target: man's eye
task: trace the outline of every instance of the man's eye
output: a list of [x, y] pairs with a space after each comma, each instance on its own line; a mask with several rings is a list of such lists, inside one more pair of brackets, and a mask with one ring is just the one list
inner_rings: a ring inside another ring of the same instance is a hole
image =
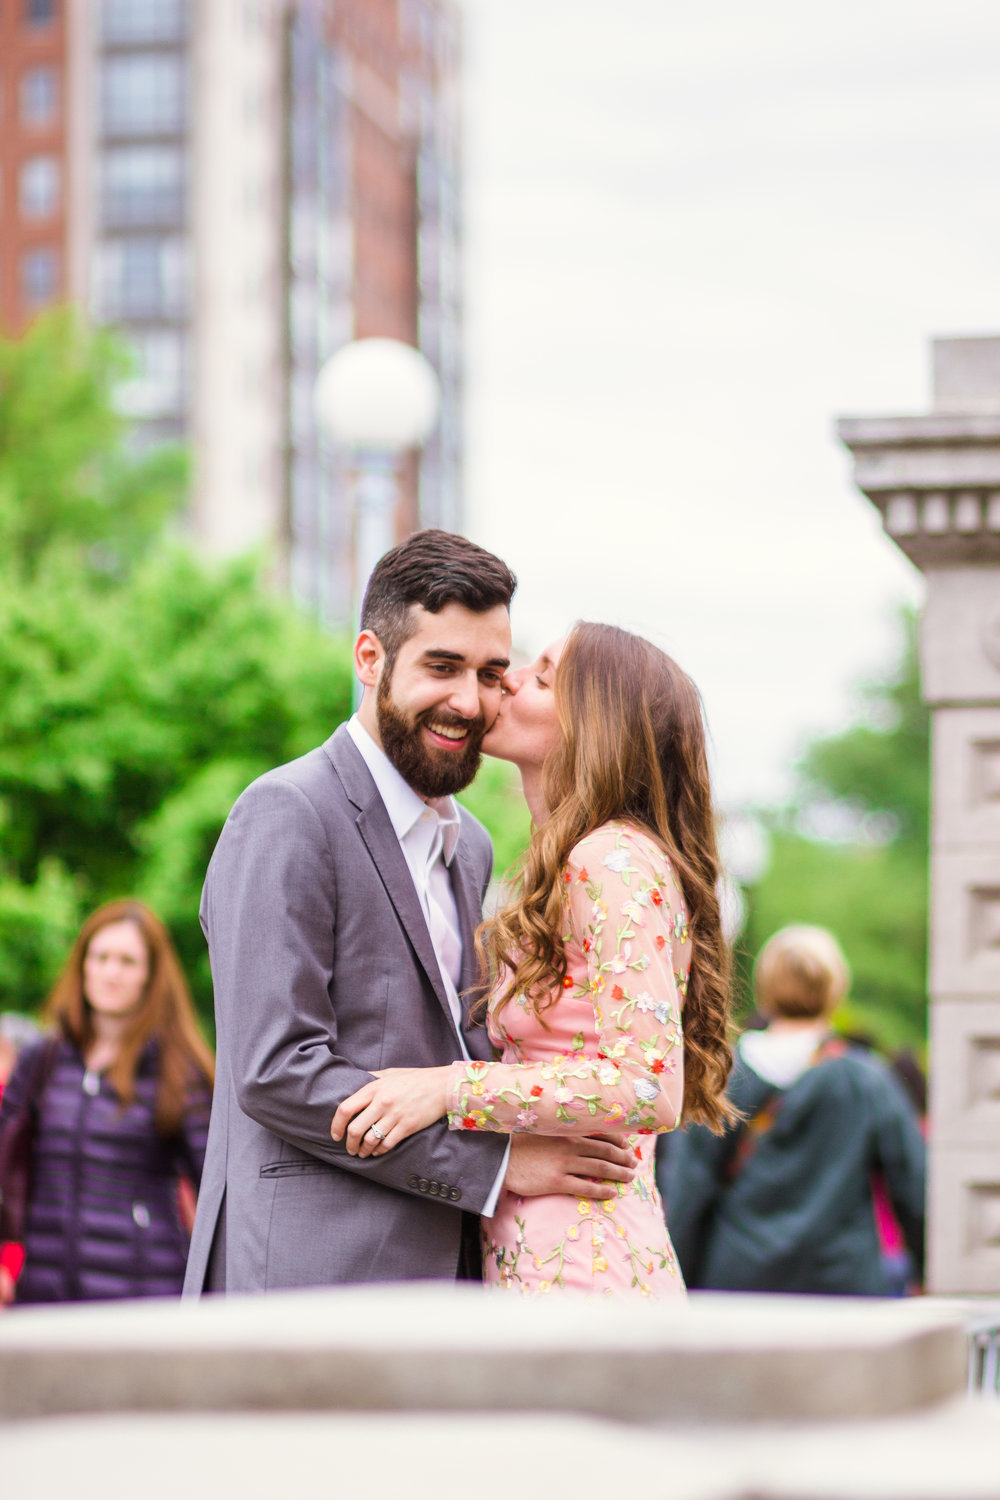
[[486, 685], [493, 687], [497, 687], [502, 686], [502, 675], [495, 672], [484, 672], [480, 674], [480, 680]]

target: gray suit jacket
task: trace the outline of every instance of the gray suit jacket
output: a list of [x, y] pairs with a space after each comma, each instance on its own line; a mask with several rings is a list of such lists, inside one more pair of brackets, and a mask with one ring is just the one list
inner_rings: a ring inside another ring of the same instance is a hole
[[[441, 1121], [381, 1157], [357, 1160], [329, 1137], [330, 1122], [339, 1103], [368, 1080], [376, 1067], [441, 1065], [462, 1055], [419, 899], [383, 802], [350, 734], [342, 726], [322, 747], [257, 779], [238, 799], [220, 836], [206, 879], [200, 916], [209, 943], [216, 1002], [219, 1071], [184, 1293], [221, 1289], [233, 1292], [399, 1279], [456, 1277], [459, 1265], [463, 1211], [481, 1212], [500, 1166], [507, 1139], [501, 1135], [451, 1133]], [[463, 934], [463, 991], [476, 981], [472, 936], [493, 864], [486, 831], [463, 809], [461, 835], [450, 870]], [[472, 1057], [489, 1056], [487, 1034], [465, 1009], [464, 1040]]]

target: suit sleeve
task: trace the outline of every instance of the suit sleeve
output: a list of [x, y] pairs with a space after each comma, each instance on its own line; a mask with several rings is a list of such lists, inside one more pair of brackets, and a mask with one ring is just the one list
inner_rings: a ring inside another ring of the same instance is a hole
[[329, 1163], [404, 1192], [417, 1193], [419, 1178], [461, 1183], [461, 1207], [478, 1213], [491, 1188], [502, 1150], [457, 1152], [443, 1121], [415, 1135], [385, 1156], [357, 1159], [330, 1138], [330, 1123], [338, 1105], [373, 1077], [339, 1050], [335, 995], [331, 1004], [338, 899], [351, 896], [337, 891], [335, 869], [324, 826], [306, 794], [292, 782], [269, 778], [250, 787], [234, 808], [213, 857], [203, 903], [203, 922], [209, 942], [217, 1010], [237, 1102], [245, 1114], [295, 1147]]

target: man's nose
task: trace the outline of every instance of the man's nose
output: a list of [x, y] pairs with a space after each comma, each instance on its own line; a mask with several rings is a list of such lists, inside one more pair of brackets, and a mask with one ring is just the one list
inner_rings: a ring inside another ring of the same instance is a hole
[[450, 706], [455, 713], [467, 719], [474, 719], [481, 713], [478, 676], [471, 672], [463, 675], [453, 683], [453, 688], [449, 701]]

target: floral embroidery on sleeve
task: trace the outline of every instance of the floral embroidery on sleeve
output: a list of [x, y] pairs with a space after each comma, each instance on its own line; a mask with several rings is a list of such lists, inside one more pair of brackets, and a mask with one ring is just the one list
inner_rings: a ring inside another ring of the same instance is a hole
[[647, 837], [617, 823], [600, 828], [577, 846], [564, 869], [569, 964], [560, 1003], [587, 1003], [593, 1015], [589, 1047], [582, 1028], [573, 1039], [574, 1051], [537, 1063], [471, 1062], [452, 1065], [447, 1115], [451, 1128], [553, 1134], [584, 1134], [610, 1127], [648, 1132], [673, 1129], [680, 1115], [683, 1089], [681, 1013], [690, 948], [676, 973], [677, 947], [690, 943], [687, 920], [668, 861]]

